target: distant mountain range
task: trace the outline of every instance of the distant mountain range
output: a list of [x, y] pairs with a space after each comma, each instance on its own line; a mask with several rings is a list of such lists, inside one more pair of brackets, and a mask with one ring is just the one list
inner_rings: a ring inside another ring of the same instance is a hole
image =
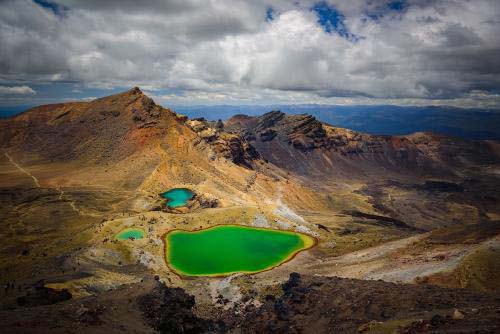
[[343, 106], [321, 105], [304, 105], [236, 106], [223, 105], [219, 106], [177, 106], [173, 108], [176, 112], [186, 115], [191, 118], [203, 117], [208, 120], [227, 119], [237, 114], [243, 114], [253, 116], [261, 115], [272, 110], [278, 110], [291, 114], [311, 114], [321, 121], [332, 125], [370, 134], [385, 135], [404, 135], [424, 131], [460, 137], [468, 139], [500, 140], [500, 111], [496, 110], [472, 109], [466, 109], [447, 107], [402, 107], [389, 105], [375, 106]]
[[[425, 107], [406, 107], [390, 105], [364, 106], [349, 106], [327, 105], [307, 104], [303, 105], [222, 105], [212, 106], [204, 105], [184, 106], [180, 105], [172, 107], [175, 111], [191, 118], [198, 118], [202, 117], [208, 120], [225, 120], [237, 114], [243, 114], [251, 116], [258, 116], [273, 110], [277, 110], [291, 114], [311, 114], [321, 121], [332, 125], [370, 134], [383, 135], [403, 135], [425, 131], [471, 139], [486, 140], [500, 140], [500, 110], [474, 109], [467, 109], [448, 107], [429, 106]], [[33, 106], [16, 106], [12, 107], [0, 107], [0, 118], [13, 116], [26, 110]]]

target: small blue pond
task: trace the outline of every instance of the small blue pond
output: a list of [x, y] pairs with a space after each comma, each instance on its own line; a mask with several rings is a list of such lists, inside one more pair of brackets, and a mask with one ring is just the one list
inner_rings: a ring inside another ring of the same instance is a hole
[[168, 207], [173, 208], [185, 206], [189, 200], [193, 198], [194, 194], [191, 190], [184, 188], [174, 188], [170, 190], [161, 194], [161, 196], [167, 199], [166, 204]]

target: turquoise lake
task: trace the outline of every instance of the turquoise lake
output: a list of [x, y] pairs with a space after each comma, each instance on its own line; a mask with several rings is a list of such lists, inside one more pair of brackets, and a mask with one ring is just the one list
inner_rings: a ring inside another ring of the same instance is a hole
[[167, 199], [167, 203], [166, 201], [167, 206], [173, 208], [185, 206], [190, 199], [193, 198], [194, 194], [192, 191], [186, 188], [175, 188], [161, 194], [161, 196]]

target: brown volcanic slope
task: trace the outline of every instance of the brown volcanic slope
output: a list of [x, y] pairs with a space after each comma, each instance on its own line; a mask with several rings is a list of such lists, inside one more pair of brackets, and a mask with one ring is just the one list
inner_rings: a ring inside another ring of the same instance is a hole
[[[426, 229], [449, 224], [451, 219], [442, 211], [450, 211], [439, 204], [445, 195], [447, 201], [465, 204], [475, 208], [476, 217], [467, 217], [478, 222], [489, 213], [496, 217], [498, 213], [498, 198], [500, 154], [500, 146], [497, 142], [479, 141], [470, 141], [428, 133], [417, 133], [406, 136], [377, 136], [359, 133], [322, 123], [309, 115], [287, 115], [278, 111], [272, 111], [259, 117], [235, 116], [227, 121], [225, 129], [239, 134], [252, 144], [265, 159], [283, 169], [321, 187], [325, 187], [335, 191], [347, 184], [364, 183], [358, 191], [371, 196], [371, 201], [378, 210], [418, 227]], [[424, 201], [420, 201], [415, 197], [423, 197]], [[396, 191], [398, 195], [388, 198]]]
[[[169, 110], [156, 105], [153, 100], [142, 93], [137, 87], [124, 93], [91, 101], [48, 105], [31, 109], [11, 119], [1, 121], [2, 131], [0, 135], [1, 146], [15, 161], [20, 160], [24, 165], [51, 164], [56, 168], [60, 165], [74, 164], [78, 166], [78, 173], [85, 179], [84, 184], [118, 186], [128, 189], [136, 189], [159, 166], [162, 155], [181, 157], [182, 163], [189, 162], [189, 158], [197, 161], [201, 169], [207, 166], [203, 162], [208, 160], [209, 154], [201, 147], [196, 147], [196, 134], [184, 123], [186, 119]], [[60, 176], [50, 176], [46, 180], [42, 174], [40, 178], [42, 183], [63, 185], [66, 181]], [[171, 177], [180, 177], [180, 171], [167, 169], [167, 173], [172, 173]], [[120, 180], [110, 176], [119, 174]]]
[[[2, 309], [32, 306], [51, 313], [61, 305], [60, 315], [78, 305], [79, 297], [97, 311], [115, 319], [91, 328], [109, 332], [112, 321], [127, 321], [127, 314], [121, 307], [117, 315], [97, 308], [102, 294], [126, 284], [139, 282], [146, 274], [156, 275], [170, 286], [182, 288], [196, 297], [196, 317], [212, 318], [223, 309], [233, 308], [244, 315], [249, 299], [256, 305], [266, 301], [265, 295], [280, 295], [279, 285], [294, 271], [309, 275], [335, 276], [460, 287], [482, 292], [498, 291], [497, 277], [500, 273], [496, 260], [500, 251], [500, 160], [498, 143], [471, 141], [429, 134], [417, 134], [401, 137], [372, 136], [330, 126], [305, 115], [291, 116], [274, 111], [259, 117], [235, 116], [224, 124], [186, 118], [156, 104], [135, 87], [127, 92], [91, 101], [41, 106], [0, 122], [0, 231], [0, 271], [5, 287], [0, 302]], [[179, 278], [165, 265], [161, 235], [174, 228], [195, 229], [229, 223], [294, 230], [314, 235], [319, 244], [284, 265], [263, 273], [226, 278]], [[173, 212], [166, 210], [159, 194], [173, 187], [189, 187], [198, 195], [187, 207]], [[270, 297], [265, 310], [251, 310], [255, 316], [277, 318], [277, 329], [283, 325], [278, 304]], [[127, 227], [143, 228], [147, 236], [143, 240], [115, 241], [115, 234]], [[13, 319], [11, 311], [5, 311], [0, 318], [18, 321], [29, 328], [40, 319]], [[49, 307], [36, 305], [60, 301], [68, 295], [58, 289], [68, 289], [75, 301], [58, 303]], [[404, 291], [409, 288], [381, 284], [382, 289]], [[385, 320], [368, 312], [362, 320]], [[151, 328], [136, 322], [138, 332], [147, 332]], [[286, 296], [276, 302], [296, 303]], [[364, 284], [354, 281], [355, 289], [365, 289]], [[133, 311], [134, 321], [141, 320], [139, 312]], [[351, 329], [359, 324], [359, 319], [347, 325]], [[32, 313], [25, 310], [17, 314], [24, 317]], [[269, 313], [267, 308], [276, 308], [277, 314]], [[247, 330], [252, 331], [259, 326], [248, 325]], [[126, 298], [117, 292], [121, 304]], [[51, 317], [47, 331], [53, 326]]]
[[226, 129], [241, 133], [266, 159], [282, 168], [304, 175], [322, 177], [333, 175], [351, 174], [353, 178], [376, 174], [381, 169], [399, 174], [423, 175], [441, 177], [460, 177], [460, 169], [481, 165], [500, 164], [500, 147], [497, 143], [482, 141], [470, 141], [427, 133], [418, 133], [407, 136], [375, 136], [335, 127], [320, 122], [310, 115], [287, 115], [279, 111], [273, 111], [258, 117], [239, 115], [230, 118], [226, 123]]
[[[341, 333], [497, 333], [500, 328], [498, 309], [499, 296], [481, 295], [457, 289], [453, 290], [437, 287], [402, 285], [377, 281], [364, 281], [347, 279], [303, 276], [292, 272], [290, 278], [276, 288], [280, 296], [268, 295], [259, 298], [249, 293], [244, 296], [246, 303], [230, 309], [215, 307], [216, 315], [210, 318], [196, 314], [194, 297], [177, 288], [169, 288], [149, 278], [135, 284], [125, 285], [97, 296], [51, 305], [20, 309], [15, 312], [0, 312], [3, 333], [112, 333], [116, 332], [151, 333], [178, 333]], [[253, 303], [258, 303], [263, 305], [256, 308]]]
[[[132, 260], [123, 245], [108, 244], [118, 229], [144, 223], [142, 219], [165, 222], [149, 229], [153, 252], [158, 254], [157, 266], [162, 264], [161, 235], [177, 223], [202, 225], [234, 221], [235, 217], [246, 217], [239, 210], [249, 207], [246, 216], [254, 215], [263, 198], [271, 198], [282, 180], [270, 167], [259, 173], [262, 162], [257, 155], [245, 154], [246, 145], [236, 137], [229, 140], [219, 139], [216, 146], [207, 144], [185, 123], [186, 118], [157, 105], [137, 88], [126, 92], [88, 102], [67, 103], [36, 107], [12, 118], [0, 121], [0, 167], [0, 218], [5, 225], [0, 233], [7, 242], [2, 244], [1, 271], [5, 279], [34, 281], [38, 278], [56, 277], [52, 281], [62, 281], [97, 275], [94, 271], [99, 264], [89, 263], [89, 268], [77, 270], [74, 266], [85, 262], [72, 259], [76, 253], [86, 253], [92, 244], [107, 256], [111, 248], [123, 255], [110, 257], [106, 260], [114, 264]], [[157, 211], [164, 202], [158, 194], [173, 187], [189, 187], [198, 194], [190, 209], [201, 222], [191, 218], [187, 221], [180, 216]], [[218, 209], [200, 211], [203, 206], [218, 206]], [[75, 274], [68, 278], [68, 269]], [[236, 165], [234, 160], [245, 166]], [[107, 243], [101, 248], [104, 239]]]

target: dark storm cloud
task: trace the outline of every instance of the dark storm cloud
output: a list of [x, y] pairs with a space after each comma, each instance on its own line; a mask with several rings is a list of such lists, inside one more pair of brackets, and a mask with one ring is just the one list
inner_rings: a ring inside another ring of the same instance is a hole
[[500, 2], [493, 0], [467, 1], [463, 0], [351, 1], [300, 1], [296, 3], [283, 0], [230, 1], [158, 0], [143, 2], [129, 0], [119, 1], [82, 1], [70, 0], [40, 1], [0, 1], [0, 86], [11, 87], [48, 83], [73, 82], [81, 86], [107, 88], [140, 85], [152, 90], [169, 90], [177, 93], [161, 95], [166, 99], [229, 101], [336, 102], [335, 98], [365, 101], [369, 99], [383, 103], [387, 99], [417, 103], [442, 103], [434, 99], [448, 99], [450, 104], [473, 103], [474, 99], [483, 105], [490, 97], [489, 106], [498, 100], [500, 61], [500, 41], [498, 35], [500, 28]]
[[67, 8], [74, 9], [117, 11], [127, 11], [150, 12], [166, 11], [172, 14], [177, 14], [190, 11], [196, 9], [197, 3], [189, 0], [171, 0], [167, 1], [159, 0], [148, 0], [147, 3], [135, 0], [105, 0], [107, 1], [99, 0], [55, 0], [50, 2]]

